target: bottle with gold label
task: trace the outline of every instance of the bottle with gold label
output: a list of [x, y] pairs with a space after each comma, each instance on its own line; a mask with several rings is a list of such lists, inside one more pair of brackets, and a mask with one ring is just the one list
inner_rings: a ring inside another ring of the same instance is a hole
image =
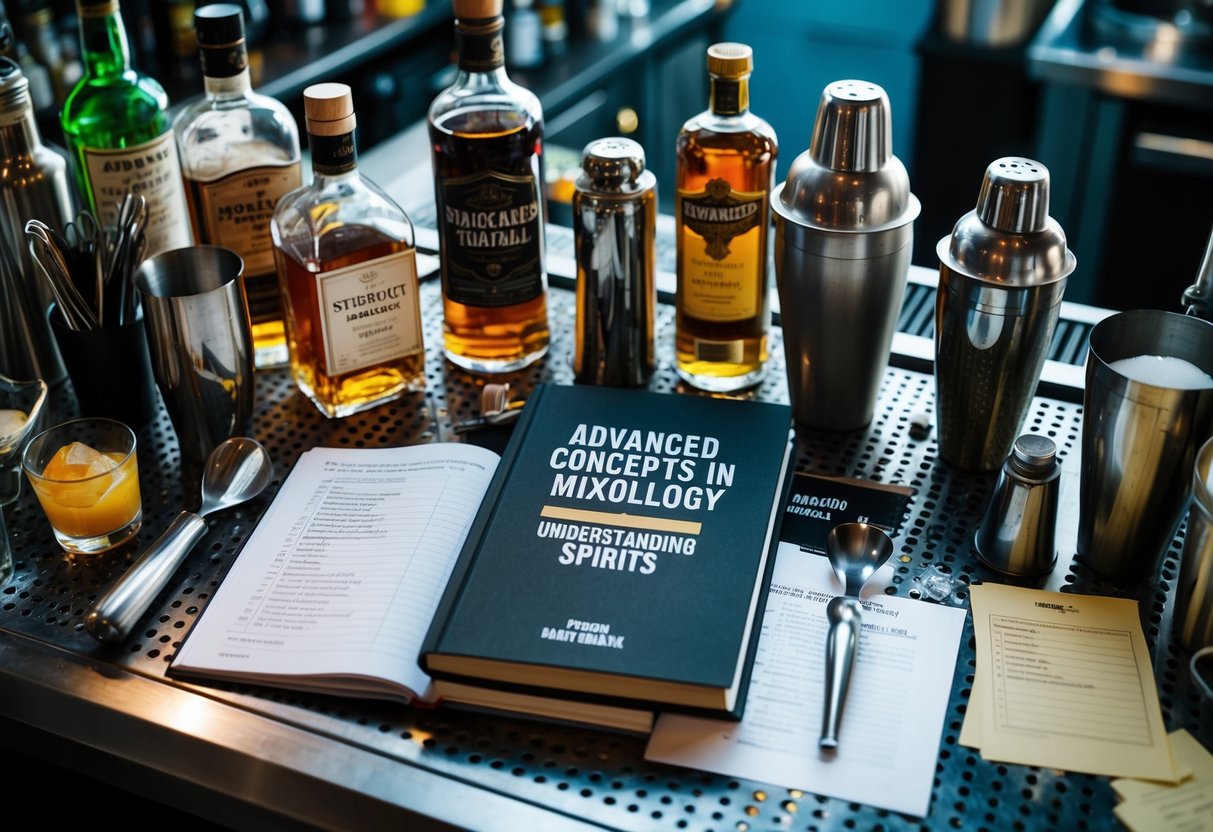
[[444, 310], [444, 351], [450, 362], [474, 372], [497, 373], [523, 368], [545, 355], [549, 345], [544, 259], [543, 118], [538, 98], [507, 78], [504, 63], [502, 0], [454, 0], [459, 61], [456, 82], [433, 101], [428, 116], [434, 168]]
[[305, 118], [313, 172], [312, 182], [281, 198], [270, 222], [275, 259], [282, 291], [291, 370], [298, 388], [330, 419], [364, 411], [424, 387], [424, 352], [413, 227], [405, 212], [381, 189], [358, 172], [354, 137], [355, 119], [351, 91], [346, 84], [321, 83], [304, 90]]
[[128, 192], [146, 198], [148, 213], [146, 229], [147, 255], [190, 245], [192, 241], [177, 150], [167, 110], [169, 102], [162, 86], [155, 80], [134, 70], [131, 65], [127, 34], [117, 0], [76, 0], [84, 73], [65, 101], [61, 115], [61, 127], [74, 159], [77, 181], [90, 209], [104, 227], [111, 228], [117, 224], [119, 206]]
[[709, 109], [685, 122], [676, 142], [676, 210], [677, 278], [675, 332], [676, 371], [685, 382], [711, 392], [735, 392], [761, 382], [766, 372], [770, 315], [767, 249], [769, 222], [769, 195], [774, 184], [777, 138], [772, 126], [749, 111], [748, 80], [753, 68], [751, 47], [736, 43], [717, 43], [708, 48], [707, 63], [711, 87]]
[[228, 247], [244, 259], [244, 280], [249, 301], [256, 367], [283, 365], [288, 359], [280, 296], [269, 225], [279, 198], [302, 185], [300, 140], [296, 123], [288, 109], [276, 99], [252, 92], [242, 10], [237, 4], [217, 3], [198, 7], [193, 16], [206, 94], [181, 110], [173, 124], [187, 195], [190, 219], [197, 242]]

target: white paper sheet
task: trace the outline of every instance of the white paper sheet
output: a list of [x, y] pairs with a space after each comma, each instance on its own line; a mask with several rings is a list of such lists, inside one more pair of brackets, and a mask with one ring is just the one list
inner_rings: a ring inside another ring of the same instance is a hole
[[840, 733], [840, 748], [833, 756], [818, 751], [823, 701], [827, 601], [844, 590], [824, 557], [781, 542], [775, 567], [743, 721], [739, 723], [667, 714], [661, 716], [646, 750], [646, 759], [758, 781], [922, 817], [927, 815], [940, 742], [966, 610], [882, 594], [893, 568], [886, 565], [865, 587], [862, 632]]

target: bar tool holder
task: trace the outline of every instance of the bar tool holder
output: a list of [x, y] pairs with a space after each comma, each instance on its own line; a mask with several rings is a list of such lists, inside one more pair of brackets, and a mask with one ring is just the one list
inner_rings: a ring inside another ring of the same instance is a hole
[[773, 189], [771, 201], [776, 227], [774, 255], [790, 395], [796, 423], [810, 428], [843, 431], [860, 429], [871, 421], [889, 355], [910, 264], [914, 222], [920, 211], [920, 202], [910, 191], [909, 177], [902, 162], [892, 153], [891, 108], [887, 93], [877, 85], [854, 79], [830, 83], [822, 93], [810, 147], [792, 162], [785, 182]]
[[1077, 263], [1060, 225], [1049, 216], [1049, 174], [1044, 165], [1029, 159], [1005, 156], [990, 163], [984, 175], [975, 209], [960, 217], [951, 234], [936, 245], [941, 267], [935, 314], [935, 366], [938, 449], [940, 459], [961, 470], [993, 471], [1007, 458], [1031, 404], [1056, 326], [1066, 282]]

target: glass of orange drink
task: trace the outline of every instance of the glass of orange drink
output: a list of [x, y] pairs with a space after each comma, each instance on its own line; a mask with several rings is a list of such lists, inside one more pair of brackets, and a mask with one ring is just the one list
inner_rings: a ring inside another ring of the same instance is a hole
[[22, 466], [61, 547], [70, 553], [93, 554], [111, 550], [131, 540], [139, 532], [142, 521], [142, 508], [137, 463], [135, 433], [122, 422], [100, 418], [81, 418], [68, 421], [39, 433], [27, 445], [23, 455]]

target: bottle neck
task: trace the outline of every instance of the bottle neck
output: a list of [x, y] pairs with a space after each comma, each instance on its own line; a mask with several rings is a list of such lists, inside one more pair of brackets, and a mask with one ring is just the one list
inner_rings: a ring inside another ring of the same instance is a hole
[[725, 78], [711, 77], [710, 82], [710, 109], [713, 114], [727, 117], [744, 115], [749, 109], [749, 102], [748, 77], [740, 78]]
[[0, 110], [0, 159], [9, 160], [34, 155], [42, 146], [31, 102], [27, 93], [18, 98], [4, 104]]
[[311, 154], [312, 168], [315, 181], [322, 184], [326, 180], [338, 180], [348, 178], [357, 171], [357, 158], [354, 131], [332, 136], [323, 136], [308, 132], [308, 143]]
[[248, 65], [248, 54], [245, 42], [242, 38], [239, 42], [217, 47], [205, 46], [199, 48], [199, 57], [203, 78], [205, 94], [213, 99], [229, 99], [247, 96], [252, 90], [251, 77]]
[[457, 50], [459, 55], [458, 68], [461, 74], [488, 74], [504, 76], [505, 54], [502, 35], [504, 24], [502, 16], [481, 20], [457, 20], [455, 29]]
[[130, 55], [129, 46], [118, 2], [100, 4], [77, 4], [80, 30], [82, 57], [86, 72], [89, 76], [102, 77], [118, 75], [130, 69]]

